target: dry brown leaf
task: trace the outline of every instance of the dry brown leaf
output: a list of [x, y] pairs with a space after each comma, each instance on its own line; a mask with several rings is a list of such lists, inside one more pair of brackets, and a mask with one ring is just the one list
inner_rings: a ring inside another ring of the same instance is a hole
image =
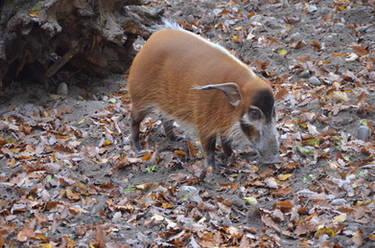
[[363, 55], [367, 55], [368, 53], [368, 51], [364, 48], [360, 46], [352, 46], [353, 51], [354, 51], [359, 54], [363, 56]]
[[264, 224], [269, 227], [280, 233], [281, 231], [281, 230], [277, 224], [269, 217], [263, 215], [262, 217], [261, 215], [261, 219]]
[[143, 161], [149, 160], [151, 158], [152, 154], [148, 152], [146, 152], [144, 156], [142, 158]]
[[316, 41], [312, 41], [312, 46], [317, 49], [320, 50], [321, 49], [321, 45]]
[[105, 235], [104, 231], [102, 227], [97, 227], [96, 231], [95, 240], [96, 246], [94, 247], [100, 248], [104, 248], [105, 246], [106, 241], [105, 240]]
[[296, 17], [292, 17], [284, 16], [283, 18], [286, 23], [290, 24], [294, 24], [300, 22], [300, 18]]
[[288, 91], [286, 87], [282, 86], [278, 88], [278, 91], [275, 96], [275, 99], [278, 101], [284, 98], [288, 93]]
[[361, 246], [363, 244], [363, 240], [361, 236], [362, 231], [359, 228], [359, 230], [353, 233], [352, 241], [358, 246]]
[[302, 48], [306, 46], [306, 43], [303, 41], [298, 41], [294, 42], [291, 46], [293, 49], [298, 49]]
[[185, 156], [186, 154], [184, 151], [180, 150], [175, 150], [175, 154], [179, 155], [180, 156]]
[[285, 201], [281, 201], [277, 200], [274, 206], [274, 208], [279, 209], [284, 213], [290, 212], [294, 205], [293, 202], [289, 201], [290, 200]]

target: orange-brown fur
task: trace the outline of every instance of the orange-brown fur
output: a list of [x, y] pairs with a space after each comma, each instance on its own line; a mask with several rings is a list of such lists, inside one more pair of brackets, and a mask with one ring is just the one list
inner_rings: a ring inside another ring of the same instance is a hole
[[[186, 31], [165, 29], [153, 34], [135, 58], [130, 69], [128, 80], [129, 89], [132, 105], [132, 110], [136, 118], [149, 106], [156, 107], [166, 114], [181, 121], [193, 124], [197, 131], [202, 142], [215, 135], [227, 135], [233, 125], [238, 122], [243, 113], [251, 104], [252, 95], [258, 90], [265, 89], [272, 91], [270, 84], [256, 76], [247, 66], [219, 49]], [[231, 105], [225, 95], [220, 90], [193, 90], [195, 86], [226, 83], [227, 82], [234, 82], [238, 84], [242, 98], [239, 106], [235, 107]]]

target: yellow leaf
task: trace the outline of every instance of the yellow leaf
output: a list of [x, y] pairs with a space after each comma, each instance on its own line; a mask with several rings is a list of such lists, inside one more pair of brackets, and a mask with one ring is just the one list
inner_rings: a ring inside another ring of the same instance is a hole
[[252, 164], [250, 164], [250, 166], [254, 173], [255, 173], [260, 170], [259, 169], [257, 166], [256, 166]]
[[65, 193], [66, 193], [67, 198], [71, 199], [70, 198], [72, 197], [73, 193], [71, 189], [66, 189]]
[[27, 13], [29, 14], [28, 15], [31, 17], [38, 17], [41, 15], [36, 11], [31, 11]]
[[237, 40], [238, 38], [238, 36], [233, 36], [232, 38], [233, 40]]
[[281, 174], [279, 177], [280, 180], [283, 181], [287, 180], [288, 178], [292, 176], [292, 174]]
[[108, 146], [112, 143], [108, 140], [105, 140], [103, 144], [104, 147]]
[[340, 223], [342, 223], [346, 220], [347, 216], [346, 214], [341, 214], [337, 216], [336, 215], [333, 219], [333, 222]]
[[140, 184], [136, 186], [137, 189], [144, 190], [148, 185], [148, 183], [144, 183], [146, 184]]
[[287, 54], [287, 50], [285, 49], [279, 49], [278, 52], [279, 55], [283, 56]]
[[291, 26], [287, 25], [284, 25], [284, 28], [288, 30], [291, 30], [292, 29]]
[[50, 244], [38, 244], [37, 247], [48, 248], [52, 248], [54, 247]]
[[85, 118], [81, 119], [78, 123], [79, 124], [81, 124], [85, 122]]
[[167, 209], [169, 209], [173, 207], [175, 205], [172, 203], [163, 203], [162, 206], [162, 208]]

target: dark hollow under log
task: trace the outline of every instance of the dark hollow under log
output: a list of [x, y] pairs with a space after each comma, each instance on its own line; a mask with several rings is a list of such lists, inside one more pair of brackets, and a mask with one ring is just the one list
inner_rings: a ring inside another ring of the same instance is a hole
[[151, 9], [142, 5], [142, 0], [0, 0], [0, 87], [5, 88], [24, 73], [36, 80], [48, 85], [48, 83], [65, 65], [69, 64], [77, 70], [90, 74], [102, 76], [112, 73], [122, 73], [126, 71], [135, 54], [133, 43], [139, 36], [147, 39], [153, 30], [152, 26], [161, 23], [162, 9]]

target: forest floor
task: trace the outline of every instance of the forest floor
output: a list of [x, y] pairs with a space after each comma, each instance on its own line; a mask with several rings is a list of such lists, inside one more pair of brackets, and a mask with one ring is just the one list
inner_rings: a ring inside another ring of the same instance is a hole
[[[80, 75], [67, 82], [70, 93], [66, 96], [48, 93], [38, 84], [20, 82], [0, 104], [0, 247], [375, 247], [375, 241], [375, 42], [375, 1], [290, 1], [288, 6], [276, 0], [258, 1], [188, 1], [177, 0], [173, 1], [152, 1], [147, 7], [164, 8], [166, 17], [187, 29], [223, 46], [251, 67], [256, 73], [272, 82], [277, 102], [278, 119], [277, 126], [280, 136], [282, 163], [267, 167], [239, 157], [231, 166], [219, 168], [206, 180], [198, 179], [204, 167], [201, 149], [193, 138], [189, 147], [193, 157], [186, 159], [185, 140], [171, 144], [166, 140], [158, 115], [149, 116], [142, 124], [142, 139], [148, 151], [144, 156], [136, 156], [129, 144], [129, 100], [125, 75], [113, 75], [103, 81]], [[223, 154], [217, 149], [217, 158]]]

